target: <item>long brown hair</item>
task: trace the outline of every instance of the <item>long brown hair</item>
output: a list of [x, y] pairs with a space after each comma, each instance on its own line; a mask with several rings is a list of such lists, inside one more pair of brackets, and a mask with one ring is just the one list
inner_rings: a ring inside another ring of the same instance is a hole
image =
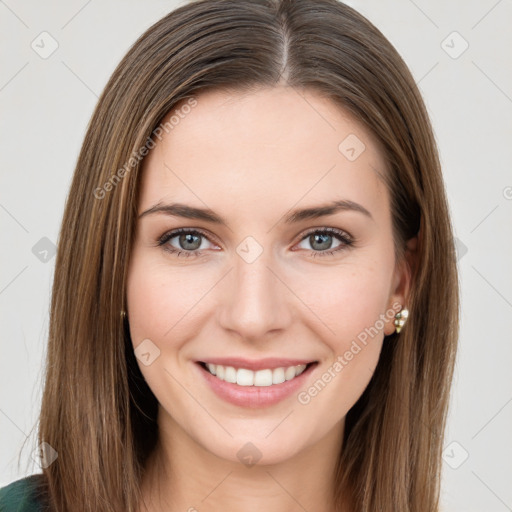
[[198, 0], [179, 7], [149, 28], [132, 46], [107, 83], [91, 119], [79, 156], [65, 209], [59, 240], [52, 296], [46, 370], [38, 437], [39, 443], [48, 443], [59, 455], [44, 471], [44, 491], [53, 511], [135, 512], [141, 498], [140, 485], [145, 463], [157, 440], [157, 401], [139, 371], [128, 330], [119, 312], [125, 308], [126, 275], [136, 225], [141, 163], [145, 148], [151, 147], [158, 125], [171, 109], [200, 100], [201, 91], [218, 89], [240, 91], [285, 84], [322, 93], [363, 123], [378, 139], [389, 171], [385, 176], [390, 194], [396, 255], [402, 258], [406, 240], [418, 234], [418, 252], [407, 306], [411, 315], [402, 332], [387, 336], [372, 380], [346, 418], [343, 448], [335, 476], [337, 504], [351, 494], [353, 512], [395, 511], [438, 512], [442, 445], [459, 327], [459, 290], [452, 228], [435, 141], [426, 109], [410, 72], [392, 45], [367, 19], [337, 0]]

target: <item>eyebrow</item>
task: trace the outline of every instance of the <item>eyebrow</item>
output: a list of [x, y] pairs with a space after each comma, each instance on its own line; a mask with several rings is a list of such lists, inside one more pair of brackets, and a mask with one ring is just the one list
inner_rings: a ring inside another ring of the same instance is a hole
[[[302, 209], [296, 209], [287, 214], [284, 219], [285, 224], [290, 224], [334, 214], [340, 211], [353, 211], [361, 213], [373, 220], [371, 213], [363, 206], [355, 202], [348, 200], [337, 200], [329, 203]], [[139, 219], [147, 215], [160, 213], [165, 215], [185, 218], [190, 219], [195, 219], [222, 225], [227, 227], [227, 221], [210, 209], [206, 208], [200, 208], [178, 203], [167, 204], [157, 203], [157, 204], [141, 213]]]

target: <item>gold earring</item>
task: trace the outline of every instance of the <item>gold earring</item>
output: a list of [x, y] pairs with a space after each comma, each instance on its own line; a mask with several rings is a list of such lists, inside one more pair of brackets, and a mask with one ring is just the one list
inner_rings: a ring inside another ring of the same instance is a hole
[[122, 310], [121, 309], [120, 315], [123, 320], [126, 318], [126, 311]]
[[398, 312], [395, 316], [394, 324], [396, 328], [396, 332], [399, 333], [406, 322], [409, 315], [409, 312], [407, 308], [403, 308], [402, 310]]

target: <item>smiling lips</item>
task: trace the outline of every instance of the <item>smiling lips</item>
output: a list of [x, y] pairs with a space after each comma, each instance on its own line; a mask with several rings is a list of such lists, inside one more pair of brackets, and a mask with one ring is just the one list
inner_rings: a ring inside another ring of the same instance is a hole
[[247, 407], [262, 407], [274, 404], [296, 391], [303, 383], [311, 367], [316, 365], [317, 361], [311, 361], [287, 359], [268, 359], [253, 361], [233, 358], [229, 359], [209, 359], [205, 361], [198, 361], [198, 365], [207, 382], [216, 394], [235, 405]]

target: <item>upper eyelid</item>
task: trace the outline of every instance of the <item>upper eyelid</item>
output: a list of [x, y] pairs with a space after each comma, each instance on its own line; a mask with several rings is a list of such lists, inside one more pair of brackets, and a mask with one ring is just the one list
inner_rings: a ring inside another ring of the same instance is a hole
[[350, 234], [350, 233], [343, 229], [339, 228], [335, 228], [327, 226], [322, 226], [324, 227], [319, 227], [309, 228], [306, 230], [302, 236], [303, 238], [313, 233], [318, 232], [326, 232], [340, 235], [344, 235], [348, 238], [352, 240], [355, 238]]

